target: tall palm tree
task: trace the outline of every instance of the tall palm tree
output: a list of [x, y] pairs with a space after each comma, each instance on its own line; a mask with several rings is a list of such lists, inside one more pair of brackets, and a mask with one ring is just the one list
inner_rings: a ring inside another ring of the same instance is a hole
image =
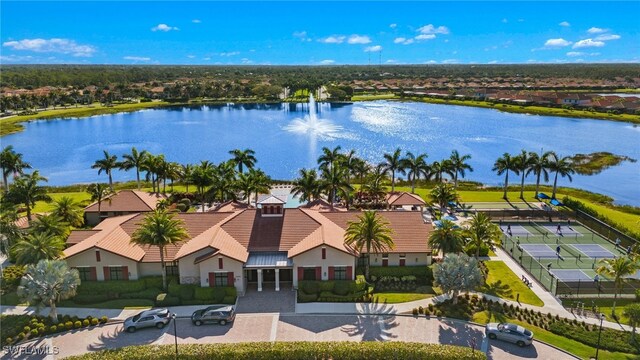
[[228, 152], [232, 155], [232, 163], [238, 166], [238, 171], [241, 175], [243, 172], [243, 165], [250, 169], [254, 167], [257, 162], [255, 155], [255, 151], [250, 149], [241, 150], [239, 149], [235, 149]]
[[526, 174], [528, 176], [532, 172], [536, 177], [536, 181], [535, 198], [538, 199], [540, 180], [542, 176], [547, 183], [549, 179], [549, 174], [548, 170], [549, 166], [548, 162], [548, 158], [552, 152], [541, 153], [540, 155], [534, 152], [530, 153], [531, 162]]
[[345, 169], [345, 178], [346, 182], [350, 184], [351, 180], [351, 177], [356, 175], [356, 171], [358, 164], [360, 160], [355, 154], [356, 154], [355, 150], [351, 149], [348, 153], [344, 154], [340, 154], [339, 161], [340, 165]]
[[450, 184], [442, 183], [438, 183], [435, 187], [431, 189], [429, 196], [431, 201], [435, 202], [439, 205], [441, 213], [444, 214], [445, 210], [449, 205], [449, 203], [455, 203], [459, 200], [456, 192], [454, 188]]
[[97, 202], [98, 206], [98, 214], [102, 213], [101, 212], [101, 204], [103, 200], [107, 199], [110, 194], [112, 193], [106, 184], [102, 183], [93, 183], [88, 186], [86, 191], [90, 194], [90, 201]]
[[491, 246], [495, 243], [498, 242], [502, 234], [501, 230], [496, 226], [484, 212], [478, 212], [472, 216], [471, 220], [468, 227], [464, 233], [465, 236], [475, 245], [476, 249], [475, 257], [478, 259], [481, 246], [484, 245]]
[[216, 198], [222, 202], [230, 198], [235, 198], [235, 187], [236, 183], [235, 174], [235, 165], [230, 161], [222, 162], [215, 168], [214, 172], [212, 188], [210, 189], [210, 193], [215, 200]]
[[448, 253], [458, 253], [462, 251], [464, 246], [464, 239], [462, 230], [451, 221], [442, 219], [440, 227], [437, 227], [429, 236], [428, 243], [430, 247], [438, 252], [442, 252], [443, 257]]
[[144, 168], [144, 166], [146, 159], [149, 154], [146, 150], [140, 152], [133, 146], [130, 154], [125, 154], [122, 156], [124, 160], [120, 164], [120, 168], [126, 171], [130, 170], [135, 168], [136, 172], [136, 177], [137, 187], [139, 191], [141, 189], [140, 178], [140, 170]]
[[620, 256], [616, 258], [606, 259], [602, 259], [599, 261], [600, 265], [596, 269], [597, 273], [613, 279], [615, 287], [617, 291], [614, 294], [614, 301], [612, 311], [615, 314], [615, 299], [617, 299], [617, 295], [621, 292], [623, 286], [628, 277], [635, 274], [640, 267], [637, 261], [628, 256]]
[[196, 186], [196, 190], [199, 195], [202, 207], [202, 212], [206, 211], [205, 210], [205, 194], [206, 190], [213, 182], [213, 178], [214, 174], [215, 166], [207, 161], [203, 161], [200, 165], [196, 166], [193, 172], [192, 177], [193, 184]]
[[337, 146], [332, 150], [326, 147], [322, 147], [322, 155], [316, 160], [321, 170], [324, 168], [332, 169], [337, 162], [339, 161], [341, 154], [340, 155], [341, 146]]
[[28, 266], [17, 290], [18, 296], [26, 301], [39, 307], [44, 306], [50, 307], [49, 315], [54, 323], [58, 322], [57, 315], [56, 302], [68, 299], [76, 295], [77, 288], [80, 284], [80, 280], [78, 271], [74, 269], [70, 269], [65, 261], [57, 260], [43, 260], [34, 265]]
[[164, 262], [165, 250], [167, 246], [175, 244], [188, 238], [189, 236], [184, 226], [184, 222], [180, 219], [176, 219], [175, 215], [164, 210], [156, 210], [149, 213], [145, 216], [141, 225], [132, 235], [131, 242], [139, 245], [154, 246], [158, 247], [160, 254], [163, 284], [163, 289], [167, 288], [165, 260]]
[[30, 164], [22, 160], [22, 154], [14, 151], [12, 145], [7, 145], [0, 153], [0, 167], [2, 170], [3, 182], [5, 191], [8, 191], [8, 176], [11, 174], [17, 175], [22, 174], [23, 170], [31, 168]]
[[528, 171], [531, 167], [533, 163], [534, 159], [530, 153], [523, 149], [519, 155], [514, 158], [515, 167], [521, 176], [521, 184], [520, 199], [524, 199], [524, 182]]
[[358, 221], [348, 221], [348, 227], [345, 232], [344, 239], [345, 244], [355, 249], [361, 254], [365, 249], [367, 260], [365, 266], [365, 278], [370, 280], [370, 255], [372, 251], [377, 254], [394, 248], [395, 246], [392, 237], [393, 232], [388, 222], [374, 211], [365, 211], [362, 215], [358, 216]]
[[100, 174], [104, 171], [108, 175], [109, 181], [109, 185], [112, 192], [114, 191], [113, 185], [112, 174], [112, 170], [117, 168], [121, 165], [117, 160], [117, 155], [110, 155], [107, 150], [103, 150], [104, 154], [104, 158], [96, 161], [91, 167], [98, 170], [98, 174]]
[[428, 177], [430, 170], [429, 166], [426, 162], [427, 154], [420, 154], [416, 156], [411, 152], [408, 151], [405, 158], [401, 160], [401, 167], [407, 171], [407, 175], [411, 182], [411, 193], [415, 193], [415, 188], [416, 180], [419, 180], [420, 176]]
[[454, 175], [450, 161], [447, 159], [440, 161], [434, 161], [430, 166], [430, 175], [434, 180], [435, 182], [439, 183], [443, 181], [443, 175], [445, 174], [450, 175], [453, 179]]
[[466, 162], [471, 159], [471, 155], [467, 154], [461, 156], [457, 150], [453, 150], [451, 154], [449, 159], [450, 165], [454, 175], [454, 188], [457, 189], [458, 179], [459, 174], [463, 179], [466, 175], [466, 171], [473, 172], [473, 168]]
[[516, 175], [520, 174], [516, 167], [516, 162], [514, 158], [508, 153], [503, 153], [502, 157], [498, 158], [494, 164], [492, 171], [496, 171], [498, 175], [505, 174], [505, 183], [504, 190], [503, 199], [507, 200], [508, 181], [509, 175], [509, 171], [513, 171]]
[[271, 188], [272, 179], [263, 171], [258, 169], [250, 169], [249, 174], [252, 179], [253, 183], [253, 190], [255, 193], [254, 202], [257, 207], [258, 195], [261, 193], [268, 193]]
[[401, 149], [397, 148], [393, 153], [385, 153], [383, 156], [385, 160], [383, 164], [386, 171], [391, 173], [392, 179], [392, 192], [396, 191], [395, 190], [395, 176], [397, 171], [402, 174], [406, 173], [402, 166]]
[[74, 201], [71, 197], [64, 196], [54, 201], [53, 208], [51, 214], [59, 218], [63, 221], [74, 227], [81, 227], [84, 221], [83, 216], [83, 212], [82, 205]]
[[193, 183], [192, 175], [194, 170], [194, 166], [190, 164], [186, 164], [181, 166], [180, 179], [182, 183], [186, 185], [186, 191], [188, 194], [189, 190], [189, 185]]
[[310, 202], [314, 200], [319, 198], [321, 193], [321, 183], [318, 177], [317, 173], [315, 169], [303, 169], [305, 168], [299, 170], [299, 176], [295, 181], [294, 179], [294, 184], [291, 190], [291, 193], [299, 198], [301, 202]]
[[552, 199], [555, 199], [556, 195], [558, 175], [568, 178], [571, 183], [572, 179], [571, 175], [575, 173], [574, 167], [571, 158], [567, 156], [565, 157], [559, 157], [555, 152], [551, 152], [549, 156], [549, 171], [555, 172], [553, 190], [552, 195]]
[[358, 192], [358, 198], [360, 201], [364, 183], [364, 179], [368, 174], [371, 169], [370, 164], [360, 158], [356, 158], [356, 160], [353, 166], [353, 173], [354, 177], [358, 178], [359, 184], [360, 186]]
[[59, 237], [46, 232], [32, 232], [24, 238], [16, 242], [12, 247], [10, 251], [17, 264], [34, 264], [41, 260], [49, 260], [59, 258], [63, 253], [65, 245], [65, 241]]
[[331, 205], [332, 210], [338, 194], [342, 192], [343, 193], [353, 190], [349, 183], [345, 179], [345, 173], [347, 170], [335, 164], [330, 168], [326, 168], [326, 167], [322, 169], [321, 178], [322, 179], [321, 186], [326, 194], [329, 201]]
[[23, 174], [17, 178], [7, 194], [8, 199], [11, 199], [15, 204], [20, 203], [25, 205], [28, 220], [32, 221], [31, 211], [37, 201], [44, 201], [48, 202], [52, 199], [48, 196], [44, 187], [38, 185], [39, 182], [44, 181], [44, 182], [48, 181], [46, 178], [41, 176], [37, 170], [30, 174]]
[[46, 215], [40, 215], [35, 218], [30, 224], [30, 232], [35, 233], [48, 233], [53, 236], [58, 237], [65, 240], [68, 236], [70, 231], [70, 225], [57, 216], [52, 214], [48, 214]]

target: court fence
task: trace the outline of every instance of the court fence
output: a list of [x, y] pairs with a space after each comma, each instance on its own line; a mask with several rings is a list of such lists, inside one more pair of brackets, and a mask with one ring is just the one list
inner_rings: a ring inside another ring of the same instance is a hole
[[574, 212], [575, 219], [591, 230], [599, 234], [613, 243], [616, 239], [620, 239], [622, 246], [626, 247], [629, 246], [634, 246], [639, 240], [632, 237], [594, 217], [580, 210], [575, 209]]

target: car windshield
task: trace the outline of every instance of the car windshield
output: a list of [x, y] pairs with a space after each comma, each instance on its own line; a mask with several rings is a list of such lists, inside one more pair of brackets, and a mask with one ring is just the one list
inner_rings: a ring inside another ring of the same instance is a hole
[[142, 314], [138, 314], [136, 315], [132, 318], [133, 323], [134, 322], [137, 322], [140, 318]]

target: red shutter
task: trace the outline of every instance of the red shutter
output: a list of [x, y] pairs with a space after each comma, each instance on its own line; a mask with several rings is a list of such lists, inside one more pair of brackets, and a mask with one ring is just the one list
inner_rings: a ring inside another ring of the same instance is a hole
[[334, 280], [335, 277], [334, 268], [333, 266], [329, 266], [328, 269], [328, 274], [329, 280]]
[[317, 281], [322, 279], [322, 275], [321, 272], [322, 272], [321, 267], [316, 267], [316, 279]]
[[97, 251], [95, 252], [96, 256], [96, 262], [100, 262], [101, 261], [100, 252], [101, 251]]
[[219, 265], [219, 269], [223, 269], [223, 258], [219, 258], [218, 260], [220, 261], [218, 261]]
[[104, 280], [106, 281], [110, 280], [110, 270], [108, 266], [104, 266], [106, 267], [103, 267]]
[[326, 259], [326, 248], [322, 248], [321, 250], [322, 254], [322, 259]]
[[227, 275], [228, 276], [227, 281], [227, 286], [229, 286], [233, 287], [234, 285], [234, 273], [232, 272], [228, 272]]
[[89, 268], [90, 272], [90, 277], [89, 277], [91, 281], [96, 281], [97, 279], [96, 267], [91, 267]]
[[125, 280], [129, 280], [128, 266], [122, 266], [123, 279]]
[[388, 259], [383, 259], [382, 262], [382, 266], [384, 267], [388, 266]]
[[399, 262], [399, 266], [403, 267], [404, 265], [405, 267], [405, 259], [403, 258], [401, 258]]
[[211, 287], [215, 287], [215, 273], [211, 272], [209, 274], [209, 286]]
[[300, 281], [304, 280], [304, 268], [302, 267], [298, 267], [298, 281]]
[[346, 269], [346, 276], [347, 280], [352, 280], [352, 266], [347, 266]]

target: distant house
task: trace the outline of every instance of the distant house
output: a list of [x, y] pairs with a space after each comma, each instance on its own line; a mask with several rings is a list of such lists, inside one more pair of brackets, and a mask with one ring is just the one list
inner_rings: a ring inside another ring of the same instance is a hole
[[[92, 226], [96, 225], [105, 219], [111, 217], [143, 212], [149, 212], [155, 210], [159, 201], [167, 199], [166, 195], [135, 190], [122, 190], [104, 199], [103, 199], [99, 207], [96, 201], [85, 208], [84, 213], [86, 225]], [[97, 210], [100, 206], [100, 211]]]
[[417, 210], [421, 211], [426, 204], [424, 200], [418, 195], [405, 192], [388, 192], [385, 198], [388, 208], [398, 210]]

